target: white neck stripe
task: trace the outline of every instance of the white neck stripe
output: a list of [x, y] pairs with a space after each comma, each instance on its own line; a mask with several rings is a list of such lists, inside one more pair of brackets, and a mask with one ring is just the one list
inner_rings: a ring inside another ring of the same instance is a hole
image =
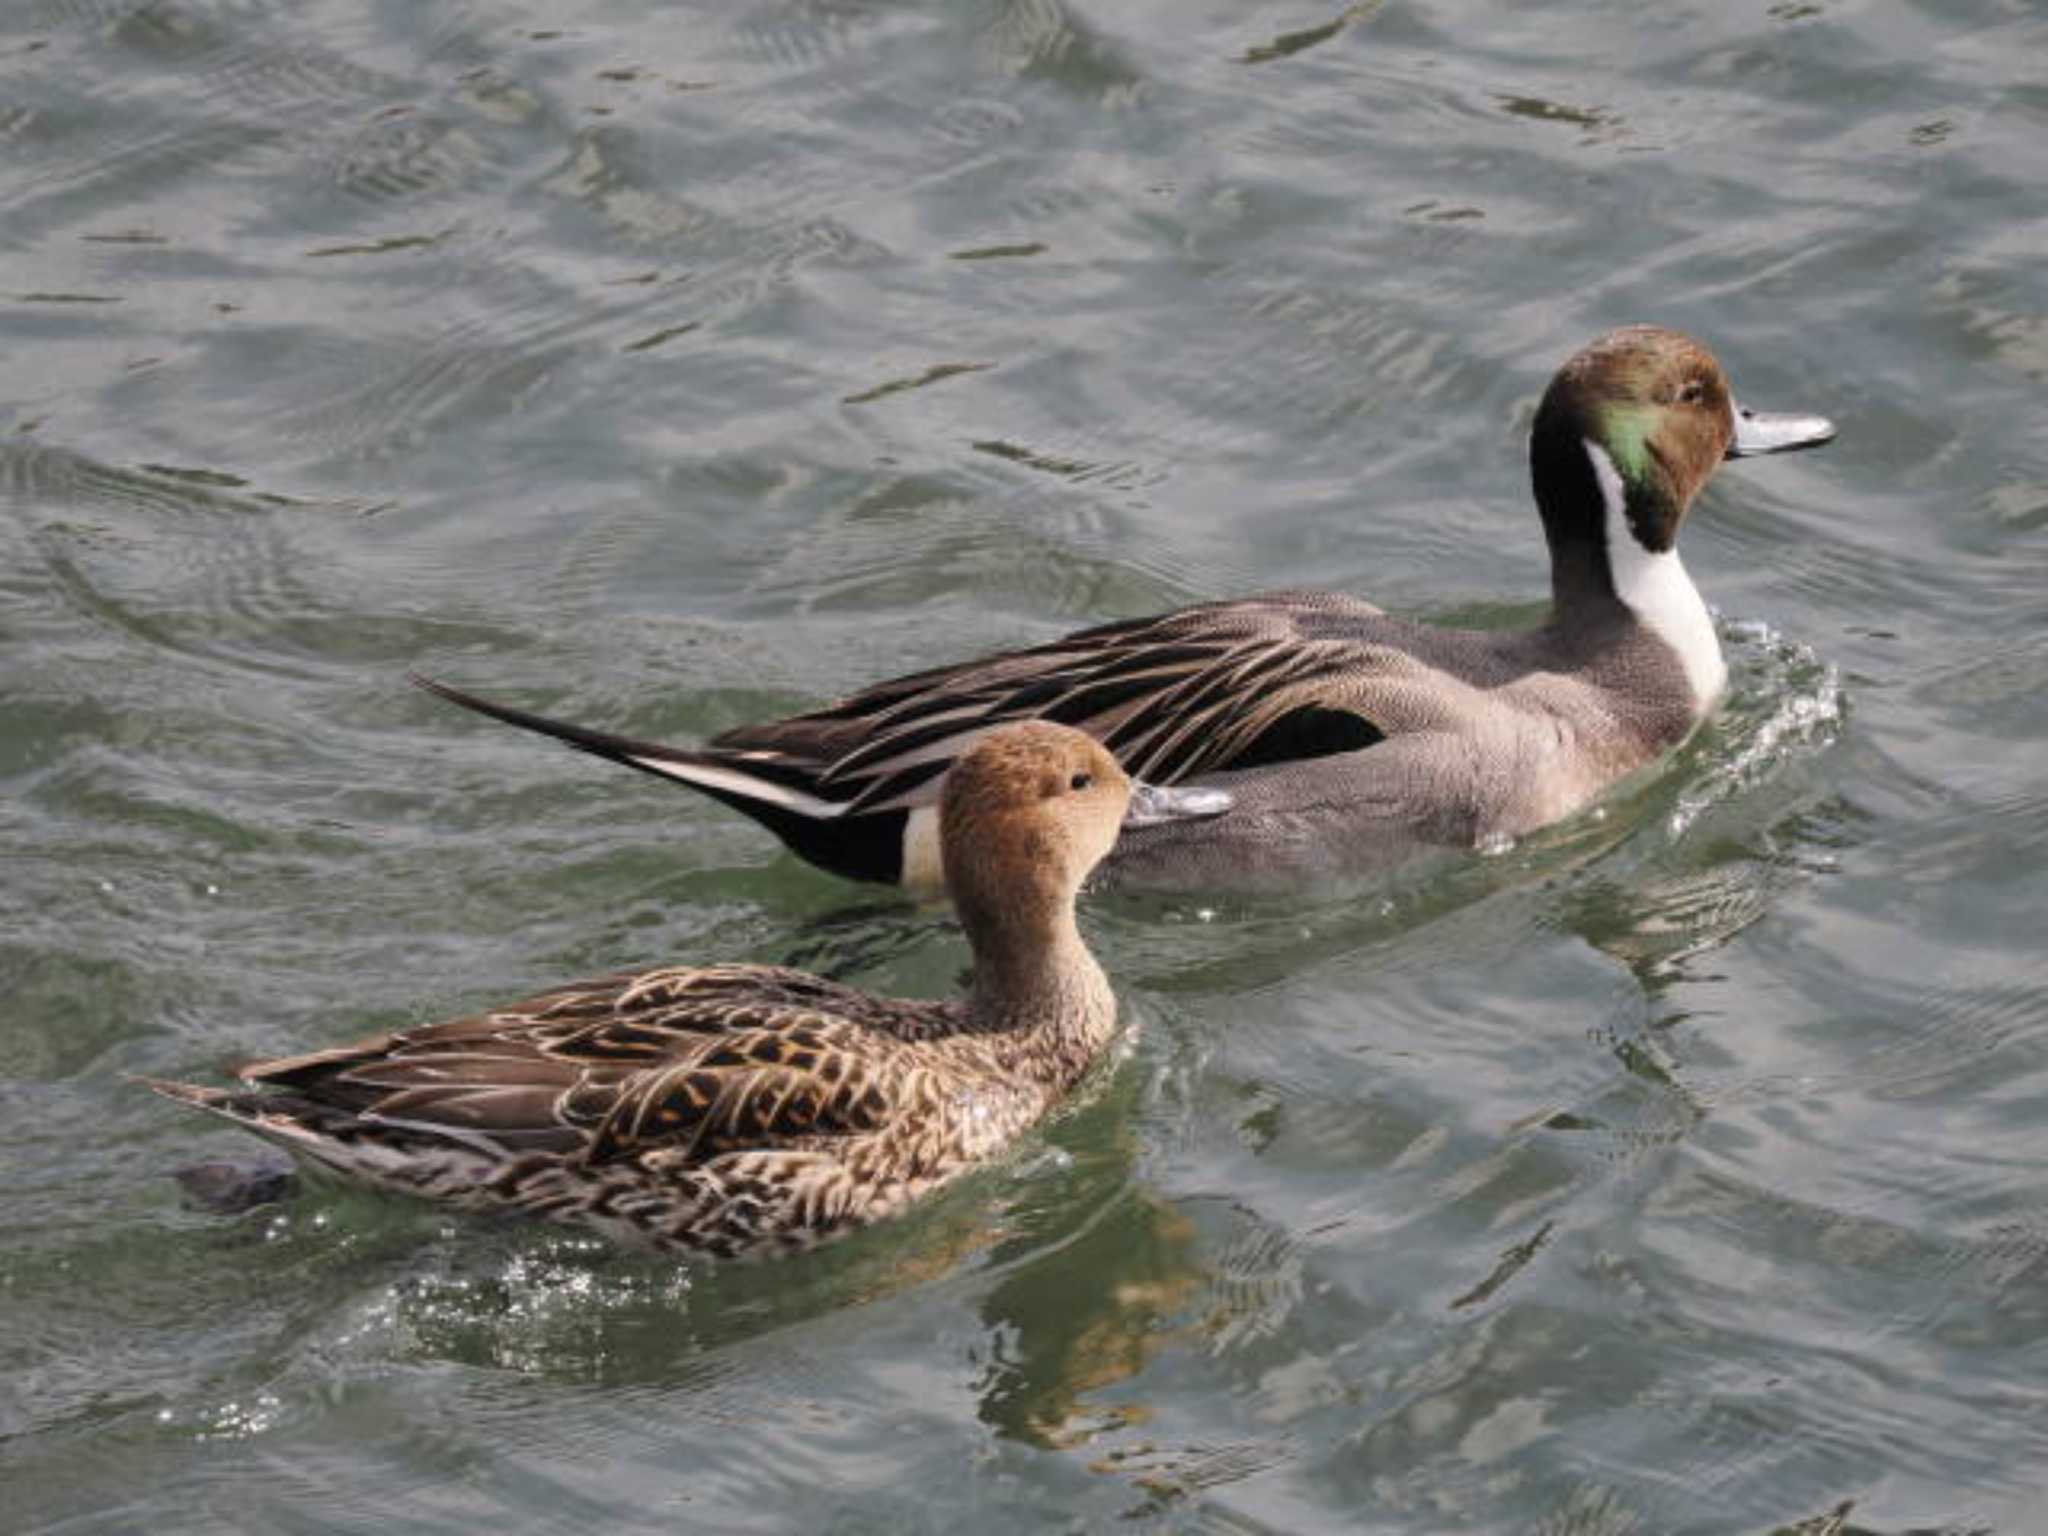
[[1616, 594], [1642, 624], [1672, 648], [1681, 661], [1698, 707], [1703, 711], [1726, 685], [1726, 668], [1712, 620], [1675, 549], [1659, 552], [1648, 551], [1637, 539], [1627, 517], [1625, 485], [1613, 460], [1601, 445], [1587, 438], [1585, 445], [1603, 497], [1608, 564]]

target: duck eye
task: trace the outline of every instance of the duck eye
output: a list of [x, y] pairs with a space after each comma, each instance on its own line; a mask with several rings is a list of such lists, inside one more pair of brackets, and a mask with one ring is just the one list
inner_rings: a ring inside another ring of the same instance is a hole
[[1069, 782], [1070, 790], [1077, 792], [1086, 790], [1093, 785], [1094, 777], [1090, 772], [1080, 771], [1073, 774]]
[[1678, 397], [1679, 401], [1686, 404], [1698, 404], [1703, 401], [1705, 394], [1704, 380], [1692, 379], [1685, 384]]

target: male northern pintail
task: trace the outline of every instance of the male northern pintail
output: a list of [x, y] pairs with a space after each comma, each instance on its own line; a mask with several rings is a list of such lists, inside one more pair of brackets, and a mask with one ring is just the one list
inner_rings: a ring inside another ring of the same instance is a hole
[[1674, 546], [1688, 507], [1722, 460], [1828, 442], [1835, 428], [1820, 416], [1765, 416], [1737, 407], [1722, 367], [1702, 343], [1671, 330], [1638, 325], [1600, 337], [1561, 367], [1541, 401], [1530, 442], [1531, 477], [1551, 557], [1553, 609], [1542, 626], [1522, 631], [1464, 631], [1409, 622], [1343, 593], [1280, 591], [1092, 628], [1047, 644], [899, 678], [812, 713], [726, 732], [704, 748], [673, 748], [567, 724], [416, 678], [442, 697], [616, 761], [687, 783], [759, 820], [803, 858], [845, 877], [930, 888], [943, 878], [933, 810], [947, 765], [993, 724], [1026, 716], [1060, 720], [1101, 738], [1131, 772], [1164, 784], [1194, 781], [1229, 789], [1237, 804], [1229, 818], [1133, 832], [1105, 868], [1117, 883], [1214, 887], [1366, 872], [1427, 846], [1471, 847], [1521, 835], [1563, 816], [1688, 737], [1721, 692], [1727, 675], [1712, 621]]
[[1126, 827], [1221, 813], [1226, 794], [1134, 785], [1103, 746], [1067, 726], [1026, 721], [991, 733], [960, 756], [949, 775], [938, 815], [949, 885], [973, 953], [972, 988], [963, 1000], [885, 999], [782, 966], [671, 967], [578, 983], [469, 1018], [240, 1069], [241, 1090], [156, 1082], [158, 1091], [221, 1115], [351, 1179], [467, 1208], [518, 1210], [599, 1229], [630, 1241], [733, 1257], [797, 1249], [888, 1216], [1000, 1150], [1075, 1085], [1111, 1034], [1117, 1008], [1109, 984], [1076, 929], [1074, 902], [1079, 885]]

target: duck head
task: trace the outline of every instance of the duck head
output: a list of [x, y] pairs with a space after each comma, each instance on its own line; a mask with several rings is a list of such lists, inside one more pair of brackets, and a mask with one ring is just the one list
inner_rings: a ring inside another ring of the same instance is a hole
[[1221, 814], [1231, 806], [1230, 795], [1215, 789], [1159, 787], [1132, 780], [1102, 744], [1074, 728], [1043, 721], [1028, 721], [1000, 727], [981, 739], [949, 768], [940, 807], [940, 838], [948, 888], [972, 937], [982, 923], [1021, 924], [1031, 914], [1070, 914], [1074, 897], [1090, 871], [1111, 851], [1123, 826]]
[[1738, 406], [1723, 368], [1705, 345], [1683, 333], [1654, 326], [1631, 326], [1603, 335], [1568, 360], [1552, 380], [1539, 407], [1530, 446], [1532, 479], [1550, 545], [1559, 604], [1583, 596], [1577, 589], [1587, 584], [1615, 591], [1608, 550], [1623, 535], [1650, 557], [1670, 553], [1693, 500], [1723, 460], [1814, 446], [1832, 440], [1836, 429], [1826, 418], [1806, 415], [1767, 415]]

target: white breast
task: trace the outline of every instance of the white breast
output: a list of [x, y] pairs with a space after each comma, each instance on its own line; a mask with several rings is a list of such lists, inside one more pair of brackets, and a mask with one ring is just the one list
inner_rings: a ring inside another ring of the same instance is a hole
[[1617, 594], [1643, 624], [1670, 646], [1681, 660], [1698, 708], [1703, 712], [1724, 689], [1727, 678], [1726, 666], [1708, 609], [1674, 549], [1662, 552], [1647, 551], [1636, 539], [1626, 516], [1625, 486], [1611, 457], [1599, 443], [1584, 441], [1603, 495], [1609, 565]]

